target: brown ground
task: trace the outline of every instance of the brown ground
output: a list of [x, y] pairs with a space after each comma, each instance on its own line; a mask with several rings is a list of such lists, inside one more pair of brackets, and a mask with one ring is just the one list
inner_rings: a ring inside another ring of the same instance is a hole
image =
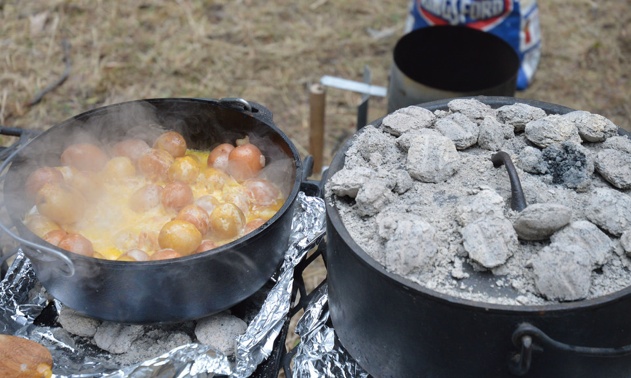
[[[240, 97], [263, 104], [273, 112], [276, 124], [290, 136], [304, 156], [309, 153], [309, 86], [326, 74], [361, 81], [364, 65], [371, 68], [374, 85], [387, 86], [392, 48], [402, 33], [407, 12], [407, 0], [293, 0], [254, 1], [250, 0], [194, 1], [126, 1], [0, 0], [0, 125], [44, 129], [89, 109], [123, 101], [160, 97]], [[541, 100], [602, 114], [623, 128], [631, 130], [631, 0], [601, 1], [540, 0], [539, 4], [543, 44], [542, 58], [533, 85], [516, 96]], [[341, 142], [354, 132], [360, 94], [329, 88], [326, 99], [326, 140], [324, 153], [326, 165]], [[66, 81], [44, 96], [40, 104], [26, 105], [44, 88], [59, 79], [65, 69], [62, 40], [70, 43], [71, 71]], [[386, 111], [386, 99], [372, 98], [368, 120], [382, 117]], [[314, 283], [322, 278], [323, 269], [310, 273]], [[377, 31], [386, 36], [376, 38], [369, 31]]]
[[[353, 0], [283, 1], [136, 1], [132, 2], [88, 1], [33, 1], [1, 0], [0, 5], [0, 124], [7, 126], [46, 128], [71, 116], [96, 107], [123, 101], [156, 97], [241, 97], [264, 104], [274, 113], [276, 122], [294, 141], [304, 154], [308, 154], [308, 86], [325, 74], [361, 81], [364, 66], [371, 67], [374, 85], [387, 86], [392, 48], [402, 33], [408, 1]], [[621, 127], [631, 129], [631, 88], [629, 82], [631, 60], [631, 0], [603, 2], [548, 0], [539, 2], [543, 40], [543, 54], [534, 84], [516, 96], [538, 99], [598, 113], [610, 118]], [[354, 131], [358, 94], [330, 88], [327, 92], [325, 164], [342, 139]], [[62, 40], [70, 42], [71, 71], [68, 79], [34, 106], [24, 105], [45, 87], [58, 79], [64, 70]], [[368, 119], [377, 119], [386, 113], [385, 99], [373, 98]], [[369, 29], [385, 32], [382, 38], [372, 37]]]

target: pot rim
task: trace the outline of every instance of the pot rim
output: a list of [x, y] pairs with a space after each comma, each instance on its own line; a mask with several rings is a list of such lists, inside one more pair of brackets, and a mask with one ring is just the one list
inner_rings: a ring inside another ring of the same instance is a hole
[[[212, 103], [218, 106], [251, 116], [271, 129], [285, 142], [293, 155], [295, 175], [291, 189], [282, 207], [268, 220], [261, 226], [253, 231], [231, 242], [207, 251], [171, 259], [151, 261], [119, 261], [87, 256], [67, 251], [47, 242], [29, 230], [23, 222], [23, 215], [14, 214], [8, 210], [7, 205], [3, 201], [2, 206], [6, 209], [12, 222], [19, 225], [28, 235], [24, 238], [30, 241], [35, 240], [39, 243], [64, 255], [73, 261], [95, 263], [111, 268], [136, 269], [145, 269], [149, 267], [158, 267], [175, 263], [187, 263], [200, 259], [205, 259], [211, 256], [221, 254], [239, 245], [245, 244], [269, 228], [292, 207], [298, 194], [303, 177], [303, 165], [297, 148], [285, 133], [276, 126], [272, 120], [272, 113], [265, 107], [255, 102], [246, 101], [251, 105], [251, 109], [238, 109], [229, 105], [234, 102], [243, 103], [239, 101], [228, 102], [221, 100], [204, 98], [175, 97], [171, 98], [155, 98], [132, 100], [113, 104], [100, 107], [83, 112], [54, 125], [30, 140], [16, 150], [11, 160], [15, 158], [35, 141], [45, 137], [52, 130], [71, 123], [79, 119], [92, 116], [104, 112], [108, 112], [114, 109], [141, 103], [147, 103], [151, 104], [176, 102], [187, 103]], [[22, 249], [27, 256], [38, 259], [47, 254], [36, 252], [31, 247]], [[231, 101], [236, 99], [226, 99]]]
[[[354, 253], [354, 257], [379, 275], [387, 278], [399, 285], [413, 290], [430, 300], [441, 302], [457, 307], [469, 307], [474, 310], [485, 312], [504, 313], [511, 313], [520, 312], [524, 314], [547, 313], [559, 313], [603, 306], [622, 300], [631, 294], [631, 286], [622, 289], [612, 293], [594, 298], [571, 302], [554, 303], [542, 305], [512, 305], [482, 302], [458, 297], [439, 292], [407, 279], [399, 275], [389, 272], [379, 263], [370, 256], [355, 242], [342, 222], [338, 210], [334, 204], [336, 200], [329, 194], [325, 194], [326, 209], [327, 219], [331, 221], [333, 227]], [[542, 101], [504, 96], [469, 96], [465, 97], [452, 98], [423, 103], [417, 105], [432, 111], [445, 108], [450, 101], [457, 99], [476, 99], [494, 108], [517, 103], [522, 103], [541, 108], [545, 110], [547, 114], [563, 114], [576, 110], [565, 106]], [[355, 138], [349, 138], [335, 155], [327, 172], [326, 181], [330, 176], [332, 167], [336, 172], [343, 168], [345, 160], [345, 154]], [[368, 124], [380, 128], [383, 117]], [[622, 129], [618, 133], [627, 134]]]

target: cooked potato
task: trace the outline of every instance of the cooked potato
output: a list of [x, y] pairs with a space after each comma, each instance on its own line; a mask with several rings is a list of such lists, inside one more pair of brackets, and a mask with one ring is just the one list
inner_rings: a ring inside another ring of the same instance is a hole
[[[105, 149], [111, 153], [111, 158], [98, 146], [84, 143], [71, 145], [62, 154], [63, 166], [38, 168], [25, 182], [25, 191], [34, 197], [35, 205], [23, 221], [35, 234], [54, 245], [72, 252], [97, 258], [133, 262], [176, 258], [209, 250], [229, 242], [257, 228], [273, 215], [282, 203], [280, 192], [272, 183], [256, 177], [265, 162], [259, 149], [250, 143], [247, 137], [232, 144], [226, 143], [210, 151], [187, 150], [183, 137], [175, 132], [165, 132], [158, 137], [152, 147], [141, 139], [125, 139]], [[233, 168], [237, 178], [224, 171], [229, 169], [230, 156], [236, 149], [238, 153], [232, 159], [235, 167], [243, 165], [245, 169]], [[247, 156], [254, 157], [255, 162], [248, 162]], [[83, 159], [91, 159], [90, 163], [84, 163]]]

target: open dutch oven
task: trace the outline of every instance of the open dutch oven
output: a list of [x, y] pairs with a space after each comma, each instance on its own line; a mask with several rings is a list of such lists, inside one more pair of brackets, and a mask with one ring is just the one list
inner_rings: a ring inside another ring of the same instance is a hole
[[[631, 288], [627, 287], [605, 296], [573, 302], [553, 303], [546, 305], [516, 305], [496, 304], [460, 298], [433, 290], [388, 271], [355, 242], [344, 223], [337, 205], [341, 201], [327, 192], [325, 196], [327, 216], [327, 262], [330, 312], [333, 325], [341, 343], [366, 371], [376, 377], [578, 377], [631, 377]], [[566, 114], [573, 109], [548, 103], [504, 97], [479, 97], [480, 101], [495, 108], [520, 102], [541, 108], [548, 114]], [[354, 138], [336, 153], [327, 174], [329, 179], [343, 168]], [[448, 99], [418, 105], [432, 111], [448, 109]], [[381, 119], [370, 124], [381, 128]]]
[[[99, 319], [127, 323], [173, 322], [195, 319], [230, 308], [259, 290], [272, 276], [282, 261], [291, 227], [293, 203], [301, 187], [303, 165], [295, 146], [274, 124], [269, 110], [258, 104], [239, 99], [211, 100], [207, 99], [166, 98], [134, 101], [107, 106], [83, 113], [52, 127], [34, 138], [14, 153], [4, 164], [8, 169], [4, 178], [4, 205], [18, 233], [12, 236], [22, 243], [24, 252], [31, 260], [38, 279], [51, 295], [79, 313]], [[166, 130], [175, 130], [183, 135], [189, 148], [206, 151], [221, 143], [230, 142], [247, 135], [258, 140], [258, 145], [269, 166], [278, 167], [272, 174], [274, 181], [284, 192], [286, 200], [278, 212], [256, 230], [232, 242], [208, 251], [174, 259], [136, 262], [115, 261], [90, 257], [68, 252], [44, 241], [28, 229], [23, 222], [24, 216], [34, 204], [24, 196], [24, 184], [29, 173], [40, 166], [60, 166], [60, 153], [69, 145], [79, 141], [97, 141], [103, 145], [131, 137], [148, 138]], [[151, 123], [153, 129], [138, 128]]]

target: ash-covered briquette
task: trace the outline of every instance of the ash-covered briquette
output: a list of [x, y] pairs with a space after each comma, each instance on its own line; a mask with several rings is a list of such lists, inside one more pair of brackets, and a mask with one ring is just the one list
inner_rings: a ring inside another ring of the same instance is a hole
[[496, 111], [497, 120], [501, 123], [512, 127], [516, 133], [524, 131], [525, 127], [529, 122], [546, 117], [546, 114], [544, 110], [527, 104], [519, 103], [512, 104], [514, 105], [503, 106]]
[[480, 131], [479, 126], [465, 115], [461, 113], [453, 113], [437, 120], [436, 121], [433, 127], [443, 135], [451, 140], [458, 150], [469, 148], [478, 142], [478, 138]]
[[483, 216], [466, 225], [461, 231], [463, 239], [463, 246], [468, 255], [472, 260], [486, 268], [490, 269], [505, 264], [508, 259], [517, 251], [518, 245], [518, 239], [509, 220], [502, 217], [485, 217]]
[[603, 116], [585, 111], [574, 111], [563, 116], [572, 121], [577, 128], [582, 140], [589, 142], [602, 142], [609, 138], [616, 136], [618, 133], [618, 127], [612, 122]]
[[228, 356], [234, 355], [237, 337], [245, 333], [247, 325], [243, 320], [227, 312], [220, 313], [203, 319], [176, 324], [154, 325], [136, 325], [102, 321], [84, 316], [69, 308], [63, 307], [59, 314], [58, 320], [62, 327], [63, 331], [99, 348], [118, 364], [125, 366], [131, 365], [157, 357], [180, 346], [195, 342], [211, 346]]
[[248, 325], [242, 320], [237, 317], [232, 315], [227, 312], [223, 312], [200, 320], [197, 323], [195, 329], [195, 335], [198, 341], [202, 343], [213, 347], [227, 356], [233, 356], [236, 351], [236, 343], [237, 337], [245, 333]]
[[549, 238], [564, 227], [570, 222], [572, 215], [572, 210], [566, 206], [554, 203], [536, 203], [528, 206], [522, 211], [518, 213], [513, 222], [512, 226], [521, 240], [534, 241], [550, 239]]
[[526, 137], [530, 142], [538, 147], [543, 148], [568, 141], [580, 144], [581, 140], [578, 130], [570, 118], [565, 117], [561, 115], [549, 115], [542, 118], [527, 123], [524, 132]]
[[[449, 102], [446, 110], [431, 111], [415, 106], [398, 110], [384, 118], [380, 127], [366, 126], [353, 140], [345, 156], [345, 166], [326, 183], [326, 194], [337, 207], [345, 226], [355, 241], [371, 256], [388, 270], [426, 287], [453, 296], [489, 303], [529, 305], [581, 300], [609, 294], [631, 285], [631, 197], [623, 190], [631, 186], [631, 139], [617, 135], [617, 127], [604, 117], [584, 111], [576, 111], [562, 115], [548, 114], [542, 109], [523, 103], [516, 103], [495, 109], [475, 99], [457, 99]], [[490, 156], [500, 150], [507, 152], [517, 168], [528, 206], [520, 213], [510, 209], [511, 189], [505, 168], [494, 168]], [[467, 280], [480, 271], [486, 271], [496, 276], [493, 286], [504, 288], [506, 295], [501, 298]]]
[[101, 323], [99, 320], [84, 316], [64, 306], [59, 313], [58, 320], [62, 327], [71, 334], [82, 337], [93, 337], [96, 333]]
[[615, 187], [621, 189], [631, 189], [631, 154], [625, 151], [621, 151], [613, 149], [606, 149], [598, 152], [596, 159], [596, 168], [601, 175], [602, 176]]

